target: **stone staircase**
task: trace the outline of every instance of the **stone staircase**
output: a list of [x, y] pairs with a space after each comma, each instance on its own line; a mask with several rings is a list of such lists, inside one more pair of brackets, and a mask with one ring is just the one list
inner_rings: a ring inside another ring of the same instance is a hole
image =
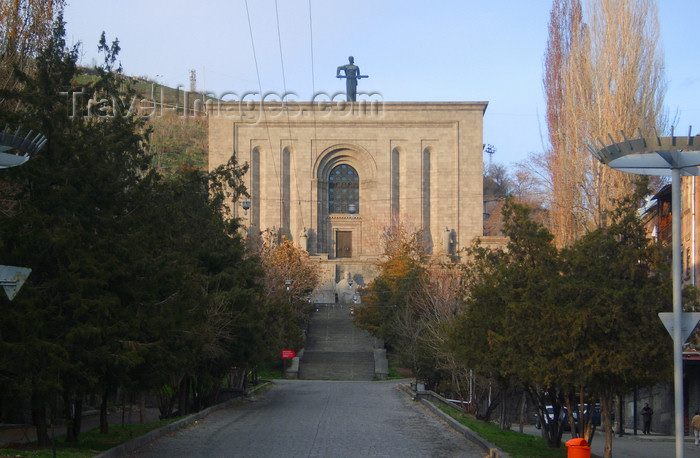
[[351, 306], [335, 304], [317, 304], [317, 310], [313, 315], [308, 328], [306, 347], [299, 362], [298, 378], [309, 380], [371, 380], [375, 378], [375, 340], [365, 331], [355, 327], [350, 316]]

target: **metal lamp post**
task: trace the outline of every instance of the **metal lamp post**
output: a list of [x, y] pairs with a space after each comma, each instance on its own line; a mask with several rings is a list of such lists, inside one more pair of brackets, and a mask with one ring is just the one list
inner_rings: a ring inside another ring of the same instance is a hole
[[[24, 137], [20, 137], [21, 125], [13, 134], [7, 124], [4, 131], [0, 133], [0, 169], [13, 167], [21, 165], [28, 161], [32, 155], [36, 153], [44, 147], [47, 142], [46, 137], [39, 133], [35, 134], [32, 138], [33, 131], [30, 130]], [[0, 285], [5, 291], [10, 301], [12, 300], [20, 289], [31, 272], [30, 268], [0, 265]], [[11, 153], [11, 151], [16, 151], [22, 154]]]
[[290, 280], [285, 280], [285, 284], [286, 290], [288, 294], [288, 298], [290, 303], [292, 302], [290, 290], [291, 285], [292, 281]]
[[682, 312], [682, 285], [681, 276], [682, 264], [681, 241], [681, 176], [700, 176], [700, 135], [692, 137], [690, 128], [687, 137], [677, 137], [672, 134], [670, 137], [645, 137], [638, 130], [638, 138], [628, 139], [622, 131], [624, 141], [616, 143], [609, 134], [611, 144], [607, 145], [598, 137], [598, 144], [590, 144], [588, 149], [601, 162], [616, 170], [634, 174], [672, 176], [672, 264], [673, 314], [658, 314], [673, 337], [674, 351], [674, 382], [675, 438], [676, 457], [683, 458], [684, 454], [683, 443], [684, 432], [683, 409], [683, 366], [682, 355], [684, 342], [697, 323], [700, 314]]

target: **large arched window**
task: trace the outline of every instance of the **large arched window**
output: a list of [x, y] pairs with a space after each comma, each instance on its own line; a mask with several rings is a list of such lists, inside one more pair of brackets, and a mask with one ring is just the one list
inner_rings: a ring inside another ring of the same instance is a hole
[[346, 164], [342, 164], [334, 167], [330, 172], [329, 179], [329, 213], [349, 213], [348, 204], [355, 204], [355, 211], [359, 213], [359, 176], [356, 170], [351, 166]]

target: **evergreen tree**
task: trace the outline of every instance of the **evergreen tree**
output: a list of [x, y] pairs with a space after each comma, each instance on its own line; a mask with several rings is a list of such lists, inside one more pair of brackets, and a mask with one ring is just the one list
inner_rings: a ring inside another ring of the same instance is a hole
[[[612, 454], [612, 406], [614, 395], [624, 395], [637, 386], [651, 386], [670, 377], [672, 342], [658, 317], [658, 313], [667, 309], [672, 302], [669, 263], [659, 245], [650, 243], [636, 212], [644, 195], [649, 193], [643, 181], [634, 194], [620, 201], [610, 215], [611, 224], [585, 235], [562, 253], [564, 269], [562, 277], [560, 300], [568, 325], [561, 334], [565, 350], [561, 355], [558, 370], [566, 375], [572, 388], [578, 392], [588, 391], [601, 399], [602, 417], [606, 425], [606, 455]], [[592, 428], [582, 427], [579, 434], [587, 433], [592, 440]]]
[[[656, 315], [669, 305], [671, 295], [667, 261], [658, 246], [650, 244], [637, 214], [640, 199], [648, 190], [641, 185], [635, 194], [620, 201], [609, 217], [612, 224], [585, 235], [569, 248], [559, 252], [553, 244], [553, 236], [541, 224], [531, 221], [528, 208], [509, 200], [504, 207], [504, 230], [510, 239], [506, 250], [471, 249], [464, 276], [466, 304], [457, 318], [450, 337], [452, 348], [463, 365], [491, 378], [504, 390], [518, 382], [524, 386], [536, 401], [541, 419], [548, 415], [547, 406], [552, 406], [554, 421], [543, 422], [543, 434], [552, 448], [560, 446], [563, 426], [568, 415], [575, 436], [593, 439], [592, 406], [599, 400], [602, 405], [602, 416], [607, 425], [606, 453], [611, 453], [612, 429], [610, 418], [613, 396], [625, 394], [635, 386], [649, 386], [667, 379], [670, 363], [670, 341]], [[574, 410], [578, 411], [578, 421], [574, 417]]]
[[[224, 192], [238, 194], [245, 192], [241, 178], [245, 170], [233, 160], [210, 175], [191, 171], [167, 181], [148, 171], [149, 160], [144, 151], [148, 132], [138, 118], [125, 112], [121, 102], [126, 84], [117, 61], [118, 41], [108, 45], [103, 33], [99, 48], [106, 55], [95, 83], [86, 91], [100, 101], [88, 113], [86, 103], [74, 108], [71, 86], [76, 70], [77, 48], [65, 49], [63, 21], [59, 17], [51, 40], [39, 58], [35, 77], [17, 72], [23, 80], [23, 91], [7, 92], [2, 96], [23, 101], [25, 123], [48, 136], [48, 146], [22, 167], [8, 170], [3, 176], [19, 211], [0, 217], [2, 262], [33, 267], [33, 275], [13, 304], [0, 300], [2, 347], [2, 391], [31, 399], [40, 444], [47, 444], [46, 409], [62, 400], [67, 421], [69, 441], [77, 440], [80, 431], [81, 401], [89, 392], [102, 394], [101, 429], [107, 431], [106, 414], [107, 399], [121, 386], [132, 390], [172, 386], [182, 407], [187, 405], [186, 396], [193, 391], [212, 398], [213, 380], [220, 380], [240, 352], [233, 323], [241, 308], [251, 307], [257, 266], [246, 259], [236, 220], [225, 220], [222, 215]], [[2, 121], [17, 122], [17, 115], [2, 112]]]
[[[558, 309], [552, 297], [559, 270], [557, 248], [552, 244], [553, 236], [540, 224], [531, 220], [529, 207], [508, 199], [503, 207], [504, 223], [503, 231], [510, 240], [505, 250], [493, 250], [476, 247], [471, 251], [472, 260], [469, 264], [465, 282], [467, 302], [463, 313], [458, 317], [453, 336], [453, 345], [462, 357], [464, 364], [492, 380], [497, 387], [501, 412], [506, 411], [506, 401], [520, 383], [537, 399], [540, 415], [546, 415], [546, 405], [553, 405], [557, 419], [561, 406], [561, 396], [556, 372], [549, 371], [552, 361], [556, 360], [558, 347], [557, 337], [550, 332], [552, 322], [558, 315]], [[552, 422], [544, 425], [544, 435], [551, 446], [559, 447], [563, 425]], [[489, 405], [483, 418], [488, 418], [490, 411], [497, 405]]]
[[[129, 250], [124, 234], [129, 233], [125, 218], [134, 208], [134, 192], [146, 171], [148, 160], [142, 148], [145, 139], [141, 123], [137, 118], [111, 110], [101, 117], [90, 117], [83, 112], [73, 113], [70, 89], [76, 70], [78, 48], [66, 49], [64, 23], [59, 15], [50, 41], [37, 60], [36, 76], [19, 73], [24, 83], [21, 91], [4, 95], [23, 102], [25, 122], [45, 134], [49, 141], [43, 150], [22, 167], [8, 171], [6, 176], [20, 209], [14, 216], [2, 218], [2, 257], [15, 264], [31, 266], [33, 270], [25, 291], [11, 307], [3, 306], [3, 343], [7, 351], [24, 357], [11, 363], [12, 384], [31, 391], [40, 444], [48, 443], [44, 410], [61, 394], [67, 423], [67, 441], [76, 441], [80, 431], [81, 401], [86, 394], [95, 391], [101, 381], [110, 380], [130, 362], [118, 338], [129, 325], [129, 315], [120, 302], [120, 294], [129, 280], [123, 254]], [[107, 94], [118, 86], [118, 74], [104, 67], [93, 89], [97, 94]], [[113, 47], [104, 61], [115, 60], [117, 49]], [[6, 113], [11, 121], [14, 114]]]

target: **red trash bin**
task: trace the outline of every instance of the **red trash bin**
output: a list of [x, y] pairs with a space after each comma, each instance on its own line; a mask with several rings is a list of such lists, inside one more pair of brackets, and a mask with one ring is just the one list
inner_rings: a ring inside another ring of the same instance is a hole
[[587, 441], [583, 438], [575, 438], [565, 442], [568, 449], [567, 458], [591, 458], [591, 447], [588, 446]]

